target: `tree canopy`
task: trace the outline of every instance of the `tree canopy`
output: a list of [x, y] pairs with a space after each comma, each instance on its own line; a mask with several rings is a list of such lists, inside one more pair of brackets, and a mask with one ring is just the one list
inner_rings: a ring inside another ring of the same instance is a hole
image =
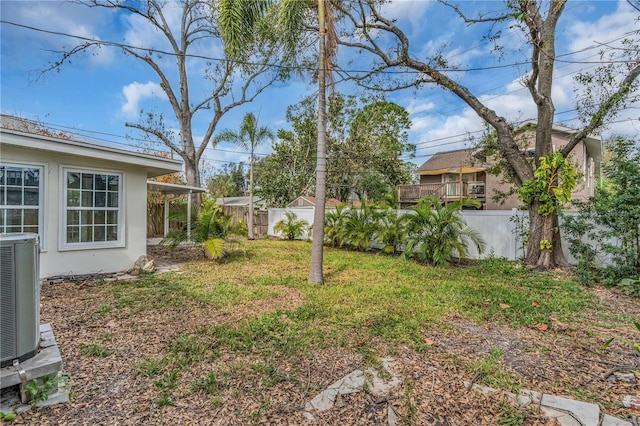
[[[488, 106], [479, 93], [474, 93], [461, 82], [459, 69], [445, 58], [446, 44], [431, 55], [425, 55], [415, 44], [408, 29], [400, 27], [379, 0], [353, 0], [336, 3], [336, 7], [343, 18], [343, 26], [338, 44], [358, 52], [369, 60], [368, 71], [350, 74], [360, 85], [372, 90], [392, 91], [410, 88], [420, 91], [425, 85], [435, 85], [453, 94], [461, 100], [495, 131], [498, 151], [508, 165], [516, 185], [521, 186], [526, 182], [538, 180], [535, 172], [553, 152], [551, 134], [555, 117], [553, 86], [556, 61], [556, 28], [566, 6], [566, 0], [536, 1], [532, 0], [506, 1], [502, 10], [469, 17], [464, 9], [473, 3], [457, 6], [442, 0], [441, 5], [448, 7], [469, 26], [481, 25], [487, 28], [487, 39], [495, 41], [494, 51], [499, 54], [507, 42], [500, 38], [501, 30], [516, 31], [526, 40], [529, 57], [529, 70], [521, 79], [537, 109], [534, 163], [529, 162], [526, 150], [522, 150], [516, 142], [517, 126]], [[628, 35], [627, 48], [619, 49], [603, 46], [602, 66], [593, 73], [584, 75], [581, 83], [591, 83], [592, 92], [577, 100], [584, 114], [581, 128], [574, 133], [559, 153], [565, 158], [588, 135], [600, 129], [612, 115], [638, 94], [636, 80], [640, 72], [637, 44], [638, 33]], [[541, 269], [568, 265], [563, 253], [559, 231], [557, 212], [546, 214], [540, 197], [530, 197], [527, 202], [530, 218], [530, 233], [526, 262]], [[390, 78], [384, 73], [392, 70], [414, 71]]]
[[[346, 202], [356, 193], [378, 202], [389, 192], [395, 191], [398, 184], [409, 183], [414, 165], [400, 158], [414, 153], [415, 146], [407, 142], [407, 132], [411, 124], [406, 110], [396, 104], [381, 99], [362, 105], [354, 98], [333, 94], [330, 98], [327, 120], [327, 196]], [[316, 116], [314, 98], [307, 98], [288, 109], [287, 118], [292, 127], [292, 131], [282, 130], [278, 131], [278, 140], [274, 145], [274, 153], [260, 160], [257, 166], [258, 193], [270, 204], [282, 207], [300, 195], [313, 195], [315, 187], [313, 171], [315, 166]]]

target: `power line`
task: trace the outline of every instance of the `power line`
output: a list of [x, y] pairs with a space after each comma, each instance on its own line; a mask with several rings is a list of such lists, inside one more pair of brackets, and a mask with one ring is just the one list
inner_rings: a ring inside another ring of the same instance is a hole
[[[317, 71], [317, 67], [311, 67], [284, 65], [277, 63], [259, 63], [234, 59], [213, 57], [204, 55], [186, 53], [177, 55], [177, 53], [149, 47], [143, 47], [105, 40], [99, 40], [92, 38], [71, 34], [59, 31], [48, 30], [10, 21], [0, 20], [0, 23], [47, 34], [62, 36], [84, 41], [91, 44], [115, 47], [123, 49], [136, 50], [170, 56], [181, 56], [189, 58], [199, 59], [218, 62], [229, 62], [244, 65], [269, 67], [279, 69], [305, 71]], [[517, 67], [523, 65], [527, 65], [532, 62], [528, 60], [526, 61], [484, 67], [462, 68], [453, 68], [431, 69], [431, 71], [452, 73], [463, 72], [475, 72]], [[400, 70], [396, 71], [386, 70], [379, 70], [377, 74], [397, 75], [402, 74], [423, 74], [423, 71], [411, 70]], [[559, 62], [578, 64], [626, 63], [629, 61], [605, 61], [593, 62], [571, 61], [556, 59]], [[563, 54], [557, 57], [570, 55], [582, 52], [589, 49], [599, 47], [618, 39], [613, 40], [576, 51]], [[366, 74], [371, 72], [371, 70], [352, 70], [340, 69], [340, 71], [350, 74]]]

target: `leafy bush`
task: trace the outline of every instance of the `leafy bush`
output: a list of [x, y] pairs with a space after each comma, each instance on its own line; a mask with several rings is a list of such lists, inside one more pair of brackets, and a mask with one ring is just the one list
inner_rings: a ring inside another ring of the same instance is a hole
[[[626, 278], [632, 281], [640, 278], [640, 196], [640, 149], [635, 142], [620, 137], [606, 144], [613, 156], [603, 165], [604, 182], [596, 188], [595, 195], [586, 203], [579, 205], [580, 213], [576, 218], [565, 218], [563, 227], [569, 239], [571, 252], [578, 260], [578, 274], [584, 284], [596, 281], [611, 285], [620, 285]], [[607, 266], [597, 268], [596, 263], [598, 253], [607, 256]]]
[[415, 213], [406, 215], [408, 235], [406, 241], [404, 256], [408, 257], [414, 256], [423, 261], [438, 265], [447, 264], [457, 255], [458, 259], [465, 259], [468, 255], [468, 245], [473, 243], [480, 254], [484, 251], [485, 243], [477, 232], [467, 226], [460, 214], [460, 210], [464, 206], [477, 207], [479, 203], [475, 200], [465, 199], [442, 206], [435, 197], [430, 196], [419, 200], [418, 205], [412, 209]]
[[274, 231], [279, 233], [283, 235], [287, 240], [294, 240], [301, 237], [307, 233], [309, 229], [309, 225], [306, 220], [298, 219], [296, 214], [288, 210], [285, 214], [285, 218], [277, 222], [274, 226]]
[[[174, 230], [169, 233], [160, 243], [173, 248], [177, 247], [181, 243], [189, 241], [199, 244], [210, 259], [219, 259], [225, 256], [228, 251], [228, 244], [232, 235], [241, 236], [246, 235], [246, 226], [242, 223], [234, 226], [232, 223], [232, 216], [228, 214], [224, 214], [220, 206], [216, 204], [215, 200], [209, 199], [205, 197], [190, 230], [190, 236], [186, 229]], [[179, 211], [176, 215], [175, 220], [181, 220], [186, 223], [186, 217], [182, 217], [185, 212]]]

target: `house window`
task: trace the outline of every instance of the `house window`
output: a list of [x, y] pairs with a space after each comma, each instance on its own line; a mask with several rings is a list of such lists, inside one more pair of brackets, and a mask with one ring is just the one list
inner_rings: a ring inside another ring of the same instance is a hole
[[41, 230], [42, 222], [42, 200], [43, 192], [42, 185], [43, 167], [37, 166], [0, 164], [0, 233], [20, 233], [25, 232], [42, 234]]
[[122, 201], [122, 185], [123, 177], [121, 173], [107, 173], [65, 169], [64, 173], [65, 209], [63, 217], [64, 240], [66, 248], [91, 248], [117, 246], [123, 246]]

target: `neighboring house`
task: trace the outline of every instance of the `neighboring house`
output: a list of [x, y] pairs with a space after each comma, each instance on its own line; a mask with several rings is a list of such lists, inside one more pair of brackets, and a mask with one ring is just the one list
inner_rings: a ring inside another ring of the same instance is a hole
[[34, 232], [40, 235], [40, 277], [116, 272], [130, 269], [139, 256], [146, 254], [146, 224], [147, 178], [182, 171], [182, 162], [98, 145], [71, 139], [66, 135], [52, 136], [0, 127], [0, 233]]
[[[491, 210], [509, 210], [518, 207], [522, 204], [515, 195], [511, 195], [502, 202], [493, 200], [493, 196], [498, 192], [507, 192], [510, 184], [502, 183], [502, 175], [494, 176], [485, 171], [494, 163], [492, 158], [482, 158], [482, 152], [475, 148], [436, 153], [415, 171], [420, 177], [420, 185], [402, 185], [399, 189], [400, 206], [404, 208], [417, 204], [417, 200], [428, 195], [436, 196], [443, 204], [465, 197], [474, 198], [482, 203], [482, 209]], [[595, 180], [599, 173], [602, 154], [602, 141], [600, 136], [589, 136], [575, 147], [569, 157], [580, 174], [576, 188], [573, 192], [573, 199], [585, 200], [594, 194]], [[575, 130], [554, 124], [552, 138], [554, 152], [561, 149], [569, 140]], [[531, 127], [522, 133], [523, 148], [533, 155], [533, 149], [535, 133], [535, 122], [527, 121], [522, 125]]]
[[[315, 207], [316, 203], [315, 197], [309, 196], [300, 196], [291, 202], [285, 207], [290, 208], [311, 208]], [[339, 200], [332, 198], [327, 198], [325, 202], [325, 208], [333, 208], [346, 204]]]

